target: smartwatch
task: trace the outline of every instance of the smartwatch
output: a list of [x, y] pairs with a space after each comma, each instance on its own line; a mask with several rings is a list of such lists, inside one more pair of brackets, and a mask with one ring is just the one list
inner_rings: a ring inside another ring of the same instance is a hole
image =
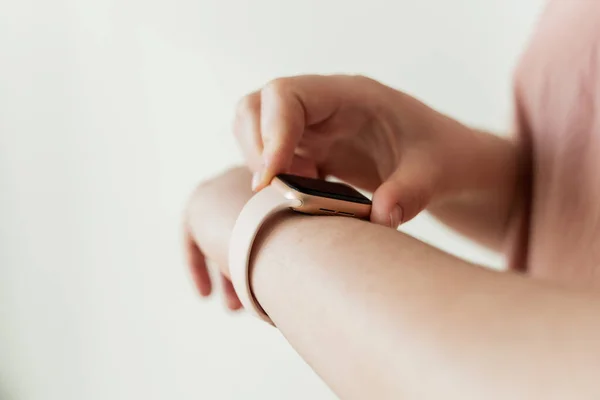
[[349, 217], [363, 219], [368, 219], [371, 211], [371, 201], [351, 186], [341, 183], [286, 174], [280, 174], [273, 179], [270, 185], [254, 195], [243, 208], [237, 219], [233, 230], [229, 248], [229, 263], [231, 280], [236, 293], [245, 309], [252, 314], [271, 324], [271, 320], [254, 297], [250, 283], [249, 261], [254, 240], [262, 225], [271, 217], [279, 212], [290, 209], [305, 214]]

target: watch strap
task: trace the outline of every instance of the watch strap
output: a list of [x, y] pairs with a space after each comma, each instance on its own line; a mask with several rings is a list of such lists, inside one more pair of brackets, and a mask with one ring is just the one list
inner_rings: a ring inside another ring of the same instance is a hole
[[229, 247], [229, 260], [230, 277], [236, 293], [242, 305], [247, 311], [273, 325], [271, 320], [254, 297], [250, 282], [250, 258], [254, 241], [262, 225], [272, 216], [278, 212], [293, 207], [298, 207], [302, 204], [300, 200], [287, 198], [273, 186], [268, 186], [254, 195], [246, 204], [237, 218], [232, 234]]

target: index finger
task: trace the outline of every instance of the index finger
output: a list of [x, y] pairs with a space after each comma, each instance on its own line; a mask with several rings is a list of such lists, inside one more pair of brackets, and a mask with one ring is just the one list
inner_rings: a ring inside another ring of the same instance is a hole
[[262, 157], [264, 165], [258, 177], [257, 189], [267, 186], [274, 176], [288, 171], [292, 161], [295, 150], [305, 131], [306, 127], [326, 121], [339, 109], [342, 103], [352, 98], [351, 92], [347, 88], [347, 76], [329, 76], [305, 75], [296, 77], [280, 78], [272, 81], [261, 90], [261, 133], [263, 145], [263, 152]]

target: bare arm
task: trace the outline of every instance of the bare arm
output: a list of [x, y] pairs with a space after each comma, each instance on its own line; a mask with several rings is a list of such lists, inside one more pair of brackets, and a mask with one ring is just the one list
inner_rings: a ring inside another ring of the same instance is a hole
[[[257, 299], [292, 345], [342, 398], [475, 398], [479, 399], [554, 398], [598, 398], [600, 394], [596, 373], [600, 367], [600, 340], [597, 333], [600, 328], [600, 299], [596, 294], [570, 291], [544, 284], [517, 274], [492, 272], [459, 260], [392, 229], [348, 218], [303, 216], [287, 213], [264, 228], [255, 247], [252, 282]], [[226, 266], [227, 243], [235, 218], [250, 194], [247, 171], [235, 170], [201, 188], [190, 206], [190, 226], [196, 240], [207, 256]]]
[[[459, 260], [392, 229], [346, 218], [285, 215], [265, 227], [256, 245], [252, 279], [255, 295], [290, 343], [342, 398], [474, 398], [478, 399], [557, 398], [598, 398], [600, 394], [596, 373], [600, 367], [600, 341], [596, 332], [600, 329], [600, 299], [596, 294], [569, 291], [541, 283], [516, 274], [492, 272]], [[247, 184], [248, 174], [239, 172], [229, 173], [200, 190], [190, 208], [190, 223], [194, 236], [207, 256], [226, 266], [227, 243], [235, 217], [250, 193]]]
[[[514, 220], [520, 216], [526, 200], [526, 191], [522, 189], [530, 172], [525, 161], [524, 150], [516, 141], [466, 127], [453, 120], [448, 120], [438, 129], [444, 129], [448, 134], [457, 138], [454, 150], [459, 156], [454, 157], [455, 163], [448, 164], [447, 169], [453, 169], [452, 175], [462, 180], [455, 185], [461, 190], [451, 191], [433, 200], [427, 210], [442, 222], [458, 232], [483, 245], [497, 251], [505, 250], [507, 232]], [[463, 130], [462, 135], [454, 134], [454, 130]]]
[[326, 76], [307, 75], [277, 79], [240, 100], [233, 130], [243, 151], [249, 168], [255, 172], [255, 189], [267, 185], [275, 174], [285, 172], [309, 176], [334, 176], [373, 193], [372, 222], [395, 227], [426, 209], [453, 228], [479, 242], [497, 250], [502, 249], [509, 220], [516, 215], [522, 193], [517, 190], [517, 178], [524, 170], [516, 144], [508, 140], [472, 129], [436, 111], [413, 97], [368, 78], [343, 75]]
[[[525, 192], [522, 188], [530, 171], [528, 170], [526, 149], [514, 139], [502, 137], [469, 127], [431, 108], [413, 97], [397, 92], [393, 109], [396, 113], [399, 126], [394, 130], [397, 142], [403, 147], [403, 132], [417, 132], [417, 136], [425, 136], [425, 147], [433, 157], [431, 164], [435, 165], [439, 171], [430, 202], [426, 204], [427, 210], [444, 223], [464, 235], [481, 244], [498, 251], [503, 251], [509, 225], [513, 219], [518, 216], [523, 205]], [[427, 159], [427, 155], [422, 152], [421, 157]]]
[[518, 276], [491, 272], [465, 263], [395, 231], [345, 219], [312, 219], [308, 217], [286, 217], [266, 232], [256, 257], [253, 282], [257, 298], [292, 345], [342, 398], [460, 398], [464, 399], [567, 398], [575, 391], [594, 397], [600, 395], [594, 371], [600, 367], [600, 344], [597, 338], [599, 303], [595, 297], [553, 289]]

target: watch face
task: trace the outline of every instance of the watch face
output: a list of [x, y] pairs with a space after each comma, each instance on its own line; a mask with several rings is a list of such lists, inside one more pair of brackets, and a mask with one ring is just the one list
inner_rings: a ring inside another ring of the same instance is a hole
[[365, 204], [372, 204], [369, 199], [353, 188], [345, 184], [317, 179], [309, 178], [286, 174], [280, 174], [276, 176], [288, 186], [302, 193], [309, 195], [329, 198], [351, 202]]

